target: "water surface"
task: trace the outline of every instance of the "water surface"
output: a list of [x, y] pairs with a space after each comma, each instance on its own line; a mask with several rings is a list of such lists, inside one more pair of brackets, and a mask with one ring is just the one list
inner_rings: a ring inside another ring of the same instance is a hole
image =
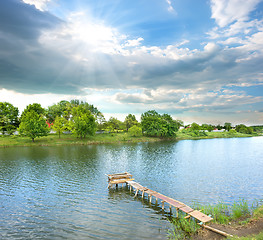
[[214, 203], [222, 201], [230, 204], [242, 198], [251, 203], [255, 200], [263, 202], [263, 137], [249, 138], [215, 139], [194, 141], [188, 140], [172, 142], [76, 146], [42, 147], [16, 147], [0, 149], [0, 239], [165, 239], [170, 225], [166, 218], [168, 214], [161, 211], [160, 206], [150, 206], [146, 199], [134, 199], [127, 189], [107, 189], [107, 178], [104, 174], [128, 171], [134, 175], [135, 180], [145, 186], [190, 205], [196, 202], [203, 204]]

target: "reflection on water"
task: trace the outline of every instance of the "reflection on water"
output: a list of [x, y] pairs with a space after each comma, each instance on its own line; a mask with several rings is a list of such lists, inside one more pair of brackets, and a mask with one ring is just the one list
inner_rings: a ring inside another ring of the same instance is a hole
[[126, 187], [117, 189], [107, 189], [107, 178], [104, 174], [127, 171], [133, 174], [136, 180], [145, 186], [190, 205], [194, 202], [205, 203], [214, 203], [221, 201], [230, 203], [243, 198], [252, 203], [255, 199], [262, 202], [263, 188], [262, 182], [263, 162], [262, 137], [255, 138], [229, 139], [219, 139], [192, 141], [129, 144], [78, 146], [0, 148], [0, 239], [147, 239], [163, 239], [167, 237], [167, 229], [170, 224], [166, 220], [170, 213], [162, 211], [160, 205], [149, 204], [147, 197], [135, 199]]

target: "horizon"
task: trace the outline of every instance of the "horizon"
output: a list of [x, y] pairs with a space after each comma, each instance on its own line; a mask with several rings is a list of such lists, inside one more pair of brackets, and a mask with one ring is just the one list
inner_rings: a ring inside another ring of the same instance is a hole
[[188, 124], [195, 122], [199, 124], [206, 123], [215, 125], [229, 122], [235, 125], [242, 124], [250, 126], [263, 125], [263, 0], [215, 0], [205, 1], [153, 0], [150, 5], [147, 0], [135, 0], [131, 2], [102, 0], [98, 2], [80, 0], [76, 1], [44, 0], [9, 0], [0, 2], [0, 101], [10, 103], [19, 108], [20, 115], [27, 105], [34, 103], [40, 103], [42, 107], [46, 108], [63, 100], [79, 99], [97, 107], [107, 119], [111, 116], [123, 121], [130, 112], [137, 117], [149, 110], [155, 110], [161, 114], [165, 113]]

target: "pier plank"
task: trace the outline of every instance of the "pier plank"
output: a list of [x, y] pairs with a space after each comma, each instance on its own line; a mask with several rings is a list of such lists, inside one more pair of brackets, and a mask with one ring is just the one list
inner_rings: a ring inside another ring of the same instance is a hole
[[130, 190], [131, 192], [132, 188], [136, 189], [135, 198], [140, 190], [142, 193], [142, 197], [146, 193], [148, 194], [150, 198], [150, 203], [153, 195], [156, 199], [156, 203], [158, 198], [159, 200], [160, 198], [162, 205], [162, 209], [164, 209], [164, 203], [166, 203], [170, 205], [170, 209], [171, 211], [171, 206], [175, 207], [177, 213], [178, 209], [188, 214], [189, 217], [193, 217], [201, 222], [206, 223], [212, 220], [213, 218], [197, 210], [195, 210], [181, 202], [169, 197], [157, 192], [147, 188], [134, 181], [131, 174], [130, 174], [126, 172], [124, 173], [112, 174], [107, 174], [108, 178], [109, 186], [113, 184], [126, 183], [130, 186]]

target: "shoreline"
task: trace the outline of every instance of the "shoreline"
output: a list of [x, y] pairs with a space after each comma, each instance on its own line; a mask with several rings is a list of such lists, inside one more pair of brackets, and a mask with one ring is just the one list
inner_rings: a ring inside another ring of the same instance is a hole
[[192, 140], [210, 139], [223, 138], [237, 138], [252, 137], [263, 136], [258, 134], [243, 134], [239, 133], [231, 134], [227, 132], [215, 132], [209, 133], [205, 136], [191, 136], [184, 133], [178, 132], [175, 138], [170, 138], [150, 137], [144, 136], [134, 137], [129, 135], [128, 133], [107, 133], [97, 134], [94, 136], [89, 136], [83, 139], [78, 138], [74, 135], [62, 134], [60, 139], [57, 134], [49, 134], [48, 136], [35, 139], [35, 142], [32, 142], [30, 138], [16, 135], [6, 136], [0, 135], [0, 148], [13, 147], [18, 147], [41, 146], [51, 146], [74, 145], [89, 145], [112, 144], [134, 143], [147, 142], [156, 142], [169, 141]]

